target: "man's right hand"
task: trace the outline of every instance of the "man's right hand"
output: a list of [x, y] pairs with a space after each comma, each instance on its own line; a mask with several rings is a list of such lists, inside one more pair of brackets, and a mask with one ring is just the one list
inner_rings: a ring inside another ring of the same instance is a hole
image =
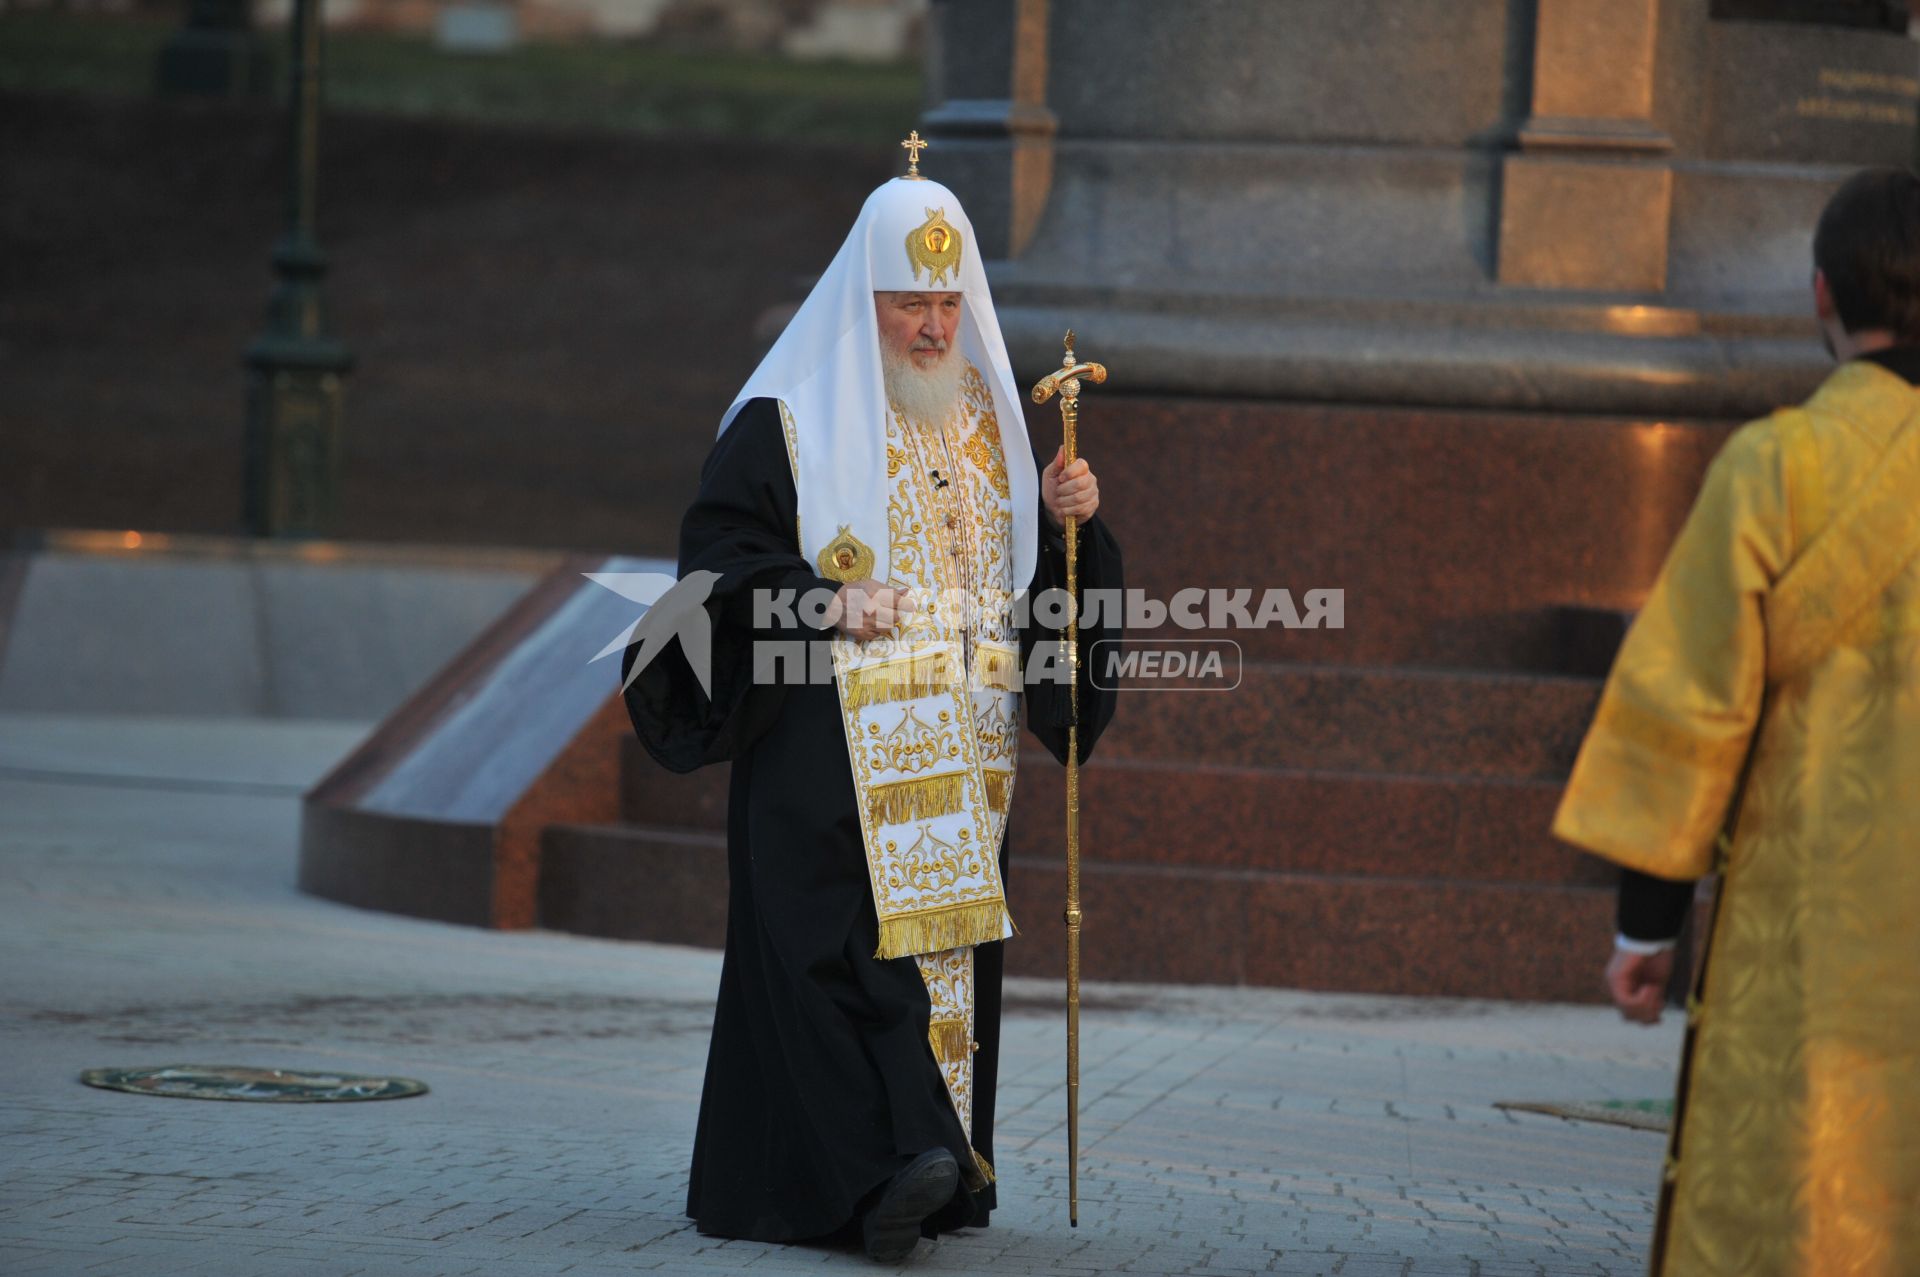
[[889, 634], [915, 613], [916, 605], [908, 591], [867, 579], [844, 584], [838, 590], [823, 619], [849, 637], [858, 641], [866, 641]]
[[1613, 1001], [1625, 1019], [1651, 1026], [1659, 1022], [1674, 964], [1674, 950], [1669, 948], [1655, 953], [1636, 953], [1617, 948], [1605, 970], [1606, 985]]

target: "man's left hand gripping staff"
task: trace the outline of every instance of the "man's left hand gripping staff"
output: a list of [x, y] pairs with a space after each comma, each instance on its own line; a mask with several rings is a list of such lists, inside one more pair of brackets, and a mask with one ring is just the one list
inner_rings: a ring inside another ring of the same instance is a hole
[[1082, 524], [1091, 519], [1098, 510], [1099, 503], [1098, 482], [1085, 458], [1077, 458], [1070, 467], [1066, 466], [1063, 446], [1042, 473], [1041, 481], [1043, 501], [1050, 521], [1057, 530], [1063, 528], [1065, 519], [1070, 516]]

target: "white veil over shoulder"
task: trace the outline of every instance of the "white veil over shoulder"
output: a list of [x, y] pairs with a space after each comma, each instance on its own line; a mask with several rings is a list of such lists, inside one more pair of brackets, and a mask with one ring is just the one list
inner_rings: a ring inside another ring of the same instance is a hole
[[[887, 408], [873, 295], [875, 291], [960, 291], [966, 300], [955, 352], [976, 365], [992, 393], [1007, 468], [1013, 525], [1013, 590], [1026, 589], [1038, 559], [1038, 478], [1016, 387], [972, 227], [953, 192], [935, 181], [895, 178], [871, 193], [840, 250], [765, 358], [736, 395], [719, 428], [723, 434], [745, 402], [762, 396], [784, 401], [793, 418], [799, 462], [797, 480], [801, 551], [811, 564], [844, 526], [875, 553], [875, 578], [887, 580], [890, 563], [885, 436]], [[908, 244], [939, 214], [958, 240], [958, 262], [936, 280], [934, 266], [910, 253]]]

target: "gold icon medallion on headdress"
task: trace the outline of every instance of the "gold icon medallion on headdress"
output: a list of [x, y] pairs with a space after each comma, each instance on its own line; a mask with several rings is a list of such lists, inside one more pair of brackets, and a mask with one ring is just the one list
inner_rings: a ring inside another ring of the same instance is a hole
[[939, 285], [951, 270], [957, 283], [958, 266], [962, 250], [962, 239], [959, 233], [945, 218], [944, 209], [927, 209], [928, 220], [907, 235], [906, 247], [916, 283], [922, 268], [927, 272], [929, 287]]
[[842, 525], [836, 537], [818, 554], [817, 563], [823, 576], [844, 583], [852, 582], [871, 578], [875, 562], [874, 552], [853, 535], [848, 525]]

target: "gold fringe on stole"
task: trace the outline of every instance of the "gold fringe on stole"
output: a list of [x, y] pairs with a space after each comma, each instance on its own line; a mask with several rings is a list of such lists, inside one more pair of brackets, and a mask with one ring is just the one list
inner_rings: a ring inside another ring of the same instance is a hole
[[873, 705], [930, 696], [951, 689], [954, 683], [950, 652], [944, 648], [898, 659], [847, 668], [842, 679], [846, 710], [856, 710]]
[[887, 959], [924, 954], [994, 942], [1002, 939], [1006, 930], [1007, 916], [1004, 904], [997, 899], [881, 918], [879, 922], [879, 945], [874, 957]]
[[960, 1167], [961, 1176], [970, 1192], [978, 1193], [997, 1181], [997, 1176], [990, 1162], [969, 1146], [973, 1164], [969, 1166], [963, 1161]]
[[935, 1020], [930, 1023], [929, 1040], [936, 1059], [944, 1064], [963, 1062], [972, 1052], [972, 1043], [967, 1020], [963, 1018]]
[[1008, 810], [1012, 786], [1013, 772], [1006, 770], [982, 767], [982, 776], [988, 804], [994, 812], [1004, 815]]
[[982, 686], [999, 690], [1016, 692], [1021, 690], [1017, 649], [1003, 647], [982, 642], [977, 645], [976, 674]]
[[869, 810], [875, 825], [893, 825], [929, 819], [961, 810], [964, 806], [966, 772], [952, 773], [872, 786], [868, 791]]

